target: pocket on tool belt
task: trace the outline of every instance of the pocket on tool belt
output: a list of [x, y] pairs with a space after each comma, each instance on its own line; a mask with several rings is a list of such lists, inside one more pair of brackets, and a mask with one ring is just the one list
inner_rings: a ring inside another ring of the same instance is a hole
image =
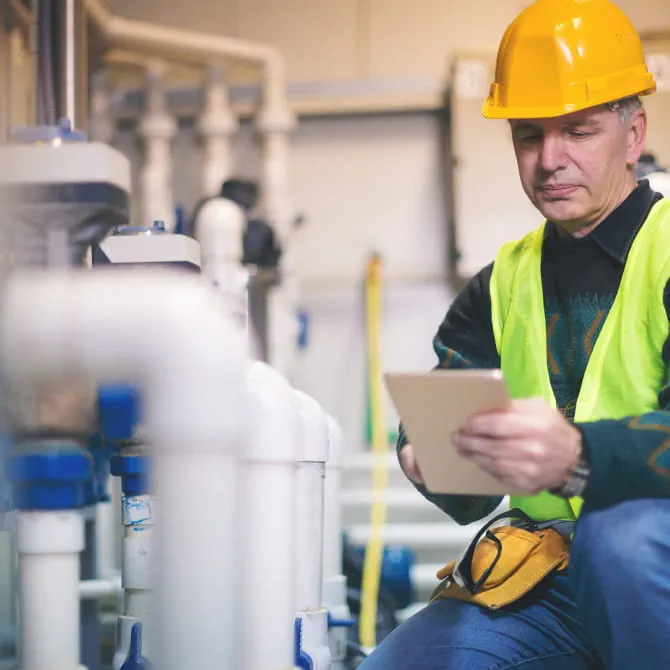
[[[441, 581], [431, 596], [431, 602], [439, 598], [450, 598], [472, 602], [490, 609], [497, 609], [510, 604], [524, 596], [549, 575], [557, 571], [564, 570], [569, 565], [569, 542], [559, 533], [551, 528], [537, 529], [531, 519], [519, 510], [511, 510], [497, 517], [481, 530], [464, 552], [461, 558], [451, 562], [438, 571], [437, 576]], [[504, 516], [523, 520], [527, 528], [505, 525], [489, 530], [490, 525]]]

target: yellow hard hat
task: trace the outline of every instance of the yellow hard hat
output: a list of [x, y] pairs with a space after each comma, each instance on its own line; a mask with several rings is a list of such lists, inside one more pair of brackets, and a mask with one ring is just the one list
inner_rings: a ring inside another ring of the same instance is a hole
[[647, 68], [640, 38], [626, 14], [608, 0], [537, 0], [521, 12], [506, 30], [499, 47], [496, 64], [495, 79], [482, 109], [484, 117], [496, 119], [554, 117], [632, 96], [653, 93], [656, 89], [654, 78]]

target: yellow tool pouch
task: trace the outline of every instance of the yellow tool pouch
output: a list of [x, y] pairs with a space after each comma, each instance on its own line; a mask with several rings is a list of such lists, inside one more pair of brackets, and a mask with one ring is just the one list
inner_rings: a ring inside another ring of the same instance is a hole
[[[461, 558], [446, 565], [437, 574], [438, 579], [442, 580], [432, 594], [431, 602], [439, 598], [451, 598], [474, 603], [490, 609], [499, 609], [516, 601], [525, 595], [550, 574], [567, 568], [569, 561], [569, 540], [556, 530], [550, 527], [541, 528], [520, 510], [514, 509], [495, 517], [480, 531], [464, 552]], [[505, 525], [490, 529], [491, 525], [505, 517], [511, 517], [522, 521], [522, 526]]]

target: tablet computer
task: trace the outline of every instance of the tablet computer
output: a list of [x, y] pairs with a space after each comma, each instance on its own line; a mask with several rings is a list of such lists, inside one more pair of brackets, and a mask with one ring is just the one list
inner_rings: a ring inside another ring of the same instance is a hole
[[514, 493], [474, 463], [460, 456], [453, 445], [451, 437], [472, 413], [504, 409], [511, 400], [500, 370], [435, 370], [423, 373], [387, 373], [384, 377], [385, 383], [415, 454], [426, 488], [433, 493], [473, 495], [506, 495]]

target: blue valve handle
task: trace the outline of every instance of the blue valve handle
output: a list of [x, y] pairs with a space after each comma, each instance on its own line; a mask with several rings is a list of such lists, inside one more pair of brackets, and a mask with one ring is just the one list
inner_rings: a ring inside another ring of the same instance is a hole
[[297, 617], [294, 624], [295, 638], [295, 665], [302, 670], [313, 670], [314, 666], [311, 657], [302, 650], [302, 620]]
[[134, 623], [131, 629], [131, 636], [128, 656], [119, 670], [152, 670], [152, 666], [148, 660], [142, 656], [142, 623]]

